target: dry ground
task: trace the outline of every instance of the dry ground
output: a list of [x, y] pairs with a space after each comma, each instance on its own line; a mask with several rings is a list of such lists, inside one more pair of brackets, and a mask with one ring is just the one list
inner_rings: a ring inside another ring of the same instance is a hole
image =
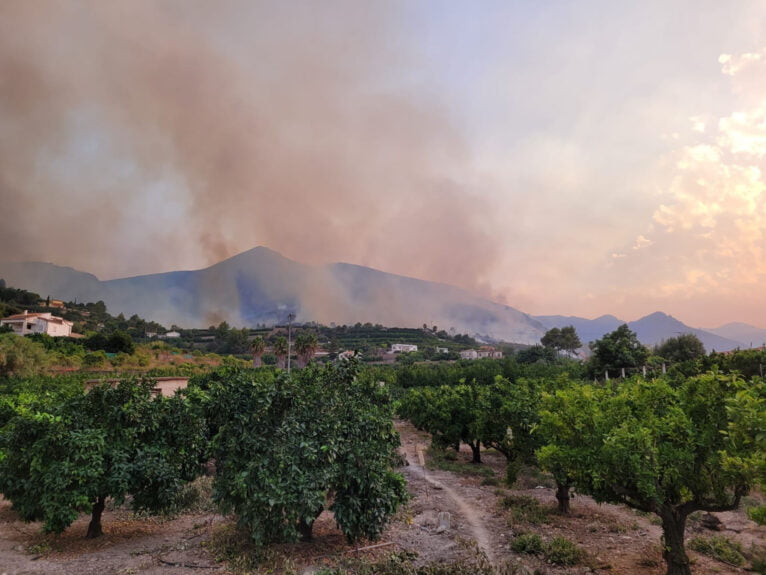
[[[616, 575], [659, 575], [664, 572], [660, 552], [660, 529], [653, 517], [641, 516], [624, 507], [597, 504], [589, 498], [577, 495], [572, 502], [572, 516], [565, 517], [554, 514], [555, 495], [542, 476], [526, 475], [515, 490], [496, 485], [503, 476], [504, 461], [495, 453], [484, 453], [484, 466], [494, 469], [497, 479], [487, 481], [485, 475], [458, 474], [421, 465], [428, 459], [428, 438], [405, 423], [396, 423], [402, 436], [402, 451], [410, 464], [402, 468], [412, 497], [379, 542], [362, 543], [357, 548], [347, 545], [328, 512], [317, 521], [314, 542], [279, 546], [270, 551], [266, 560], [270, 572], [312, 573], [352, 556], [384, 557], [394, 551], [414, 552], [419, 563], [436, 561], [450, 563], [473, 554], [472, 548], [480, 548], [495, 565], [507, 564], [527, 567], [526, 572], [550, 575], [592, 573]], [[18, 520], [9, 503], [0, 499], [0, 575], [96, 574], [205, 575], [246, 568], [245, 562], [221, 560], [232, 556], [222, 552], [222, 544], [234, 531], [230, 520], [212, 513], [190, 513], [171, 519], [136, 518], [124, 510], [108, 510], [104, 516], [105, 537], [95, 540], [84, 540], [87, 518], [83, 517], [59, 537], [40, 535], [40, 524], [26, 524]], [[584, 560], [574, 567], [553, 566], [534, 556], [514, 554], [510, 546], [513, 537], [521, 533], [536, 533], [547, 541], [558, 535], [567, 538], [588, 552]], [[757, 526], [740, 512], [717, 514], [724, 529], [715, 533], [705, 530], [698, 521], [691, 521], [687, 536], [720, 534], [741, 542], [746, 552], [754, 546], [766, 546], [766, 527]], [[542, 513], [531, 519], [516, 516], [500, 504], [507, 495], [532, 497], [542, 504]], [[690, 551], [696, 574], [734, 575], [745, 571]], [[439, 513], [449, 512], [449, 529], [440, 529]], [[458, 458], [468, 460], [468, 452]]]

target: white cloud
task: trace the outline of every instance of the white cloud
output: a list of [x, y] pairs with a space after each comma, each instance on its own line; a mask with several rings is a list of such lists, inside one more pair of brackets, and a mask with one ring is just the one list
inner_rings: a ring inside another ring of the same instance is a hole
[[722, 64], [722, 73], [733, 76], [739, 73], [744, 69], [750, 66], [758, 64], [762, 62], [766, 53], [766, 49], [762, 50], [763, 51], [752, 53], [745, 53], [738, 55], [723, 54], [720, 56], [718, 61]]
[[[737, 96], [734, 103], [738, 109], [710, 123], [711, 130], [705, 130], [701, 117], [690, 117], [693, 139], [675, 152], [674, 173], [665, 191], [664, 199], [653, 215], [654, 227], [662, 236], [657, 240], [673, 265], [668, 267], [674, 272], [663, 277], [656, 291], [663, 294], [705, 292], [716, 289], [728, 292], [766, 279], [766, 261], [762, 258], [766, 240], [766, 185], [763, 177], [766, 161], [766, 59], [761, 52], [738, 55], [721, 55], [722, 73], [732, 76], [732, 90]], [[763, 79], [753, 83], [754, 77]]]
[[654, 242], [643, 235], [639, 235], [636, 239], [636, 241], [632, 249], [635, 250], [639, 250], [651, 246]]

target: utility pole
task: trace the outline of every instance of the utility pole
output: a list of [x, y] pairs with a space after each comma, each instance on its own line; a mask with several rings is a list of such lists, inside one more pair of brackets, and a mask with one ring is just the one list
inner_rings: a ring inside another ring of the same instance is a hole
[[289, 375], [291, 368], [291, 345], [292, 347], [291, 338], [291, 328], [292, 322], [295, 318], [295, 314], [291, 313], [288, 316], [288, 344], [287, 367], [287, 371]]

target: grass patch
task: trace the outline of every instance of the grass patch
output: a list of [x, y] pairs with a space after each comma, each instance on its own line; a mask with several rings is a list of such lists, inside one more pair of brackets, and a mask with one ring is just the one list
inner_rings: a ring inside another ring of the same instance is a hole
[[519, 553], [535, 555], [543, 554], [545, 547], [544, 542], [540, 536], [536, 534], [520, 534], [511, 541], [511, 547], [514, 552]]
[[515, 568], [509, 569], [497, 569], [492, 567], [483, 553], [476, 548], [469, 547], [469, 556], [454, 562], [449, 563], [435, 561], [420, 565], [416, 564], [417, 553], [395, 552], [382, 558], [373, 560], [352, 558], [345, 559], [336, 566], [318, 571], [315, 575], [513, 575], [518, 572]]
[[696, 537], [691, 539], [688, 546], [693, 550], [728, 564], [736, 566], [741, 566], [745, 563], [745, 559], [742, 553], [742, 548], [740, 544], [726, 537], [720, 536], [714, 536], [710, 537]]
[[766, 525], [766, 505], [760, 505], [758, 506], [750, 507], [746, 509], [747, 514], [750, 519], [761, 525]]
[[546, 561], [552, 564], [562, 566], [573, 566], [582, 562], [586, 555], [584, 550], [568, 539], [559, 536], [554, 538], [548, 542], [544, 542], [540, 536], [536, 534], [522, 534], [511, 540], [511, 547], [514, 552], [533, 555], [542, 555]]
[[555, 488], [556, 485], [552, 475], [539, 469], [538, 467], [526, 464], [516, 465], [514, 478], [512, 472], [507, 479], [514, 479], [512, 485], [516, 488], [521, 490], [526, 489], [532, 489], [541, 486], [547, 488]]
[[217, 562], [227, 562], [228, 570], [236, 574], [243, 574], [256, 570], [265, 558], [263, 551], [256, 548], [247, 533], [233, 524], [227, 524], [216, 529], [208, 545], [208, 549]]
[[459, 475], [477, 477], [486, 479], [495, 478], [496, 474], [492, 468], [483, 464], [475, 464], [463, 459], [454, 450], [437, 448], [432, 446], [428, 449], [426, 465], [427, 468], [448, 471]]
[[757, 546], [753, 545], [748, 555], [751, 563], [751, 570], [761, 575], [766, 575], [766, 546]]
[[568, 539], [561, 537], [555, 537], [550, 542], [545, 545], [544, 554], [545, 559], [552, 564], [564, 566], [571, 566], [579, 564], [584, 558], [585, 554], [584, 550]]
[[501, 501], [501, 506], [510, 512], [509, 524], [526, 523], [535, 525], [548, 523], [552, 509], [542, 505], [536, 498], [524, 495], [506, 495]]

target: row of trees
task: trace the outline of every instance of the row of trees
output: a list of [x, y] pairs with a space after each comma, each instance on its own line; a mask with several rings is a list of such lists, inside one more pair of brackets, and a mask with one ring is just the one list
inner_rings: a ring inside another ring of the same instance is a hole
[[324, 507], [330, 504], [336, 521], [349, 540], [377, 537], [406, 494], [403, 477], [392, 469], [399, 438], [393, 427], [391, 405], [387, 388], [360, 374], [357, 362], [349, 361], [322, 367], [312, 366], [292, 374], [226, 367], [192, 380], [187, 389], [169, 398], [153, 393], [154, 382], [147, 380], [102, 384], [83, 393], [81, 384], [64, 394], [30, 380], [8, 379], [0, 388], [0, 491], [25, 520], [43, 520], [44, 531], [60, 533], [82, 513], [91, 513], [87, 537], [101, 535], [101, 517], [108, 497], [119, 503], [129, 498], [134, 509], [158, 511], [175, 506], [182, 487], [202, 472], [206, 461], [215, 461], [214, 498], [223, 512], [232, 512], [257, 544], [310, 537], [313, 522]]
[[25, 521], [42, 520], [45, 531], [60, 533], [83, 512], [92, 514], [86, 537], [96, 537], [102, 535], [101, 518], [108, 497], [120, 504], [131, 494], [133, 509], [156, 511], [173, 505], [183, 483], [194, 478], [199, 470], [205, 449], [203, 421], [192, 416], [188, 403], [180, 396], [168, 398], [152, 394], [153, 381], [125, 381], [115, 386], [105, 384], [56, 402], [46, 401], [45, 397], [20, 395], [15, 402], [15, 412], [3, 427], [0, 436], [0, 491]]
[[[312, 332], [304, 332], [299, 333], [293, 346], [297, 355], [298, 363], [298, 367], [305, 367], [309, 363], [316, 353], [319, 348], [319, 343], [317, 335]], [[282, 336], [278, 336], [272, 343], [272, 348], [276, 361], [277, 367], [284, 369], [286, 365], [288, 356], [291, 352], [290, 343], [286, 337]], [[262, 359], [267, 348], [267, 341], [261, 336], [256, 336], [252, 341], [249, 348], [251, 354], [253, 358], [253, 367], [260, 367], [262, 364]]]
[[[725, 355], [714, 354], [708, 359], [704, 345], [698, 337], [691, 333], [685, 333], [668, 339], [651, 349], [640, 342], [636, 333], [631, 330], [627, 324], [623, 324], [613, 331], [589, 344], [590, 356], [583, 364], [591, 378], [601, 378], [648, 371], [659, 372], [671, 366], [685, 375], [690, 375], [707, 371], [714, 365], [728, 364]], [[558, 352], [565, 351], [570, 356], [574, 355], [576, 350], [582, 346], [573, 326], [549, 329], [541, 339], [542, 348]]]
[[555, 478], [560, 511], [568, 512], [571, 487], [598, 500], [622, 504], [658, 515], [663, 525], [664, 558], [670, 575], [689, 575], [690, 569], [684, 546], [684, 532], [687, 515], [698, 510], [721, 511], [735, 508], [746, 493], [758, 482], [766, 484], [766, 384], [760, 377], [747, 380], [735, 375], [714, 372], [690, 377], [646, 379], [637, 377], [606, 385], [589, 385], [563, 374], [557, 377], [511, 381], [499, 375], [491, 384], [464, 381], [455, 385], [410, 388], [401, 400], [400, 414], [432, 434], [435, 444], [457, 448], [464, 442], [471, 447], [474, 462], [481, 462], [481, 446], [494, 448], [508, 458], [508, 479], [513, 481], [519, 462], [538, 464]]

